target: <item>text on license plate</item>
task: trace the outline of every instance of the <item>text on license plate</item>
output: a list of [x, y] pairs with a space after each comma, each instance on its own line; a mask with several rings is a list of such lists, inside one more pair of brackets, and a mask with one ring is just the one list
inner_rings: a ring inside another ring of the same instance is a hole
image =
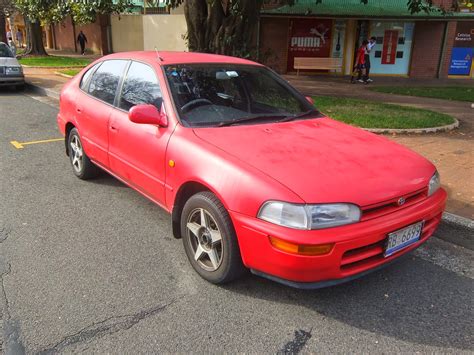
[[392, 255], [398, 251], [414, 243], [419, 240], [422, 232], [424, 221], [421, 221], [394, 232], [388, 234], [388, 238], [384, 255], [385, 258]]

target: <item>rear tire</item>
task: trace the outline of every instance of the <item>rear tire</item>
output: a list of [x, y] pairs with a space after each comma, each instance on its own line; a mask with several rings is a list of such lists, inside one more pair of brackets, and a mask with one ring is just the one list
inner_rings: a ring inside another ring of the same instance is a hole
[[218, 198], [212, 192], [201, 192], [194, 195], [186, 202], [181, 215], [181, 232], [184, 248], [188, 258], [195, 271], [203, 278], [208, 281], [215, 284], [223, 284], [237, 279], [245, 273], [246, 269], [242, 262], [239, 246], [234, 228], [228, 212]]
[[85, 180], [93, 178], [97, 176], [99, 172], [98, 168], [93, 164], [85, 153], [82, 144], [79, 134], [76, 128], [73, 128], [70, 132], [68, 138], [68, 154], [70, 159], [74, 174], [79, 178]]

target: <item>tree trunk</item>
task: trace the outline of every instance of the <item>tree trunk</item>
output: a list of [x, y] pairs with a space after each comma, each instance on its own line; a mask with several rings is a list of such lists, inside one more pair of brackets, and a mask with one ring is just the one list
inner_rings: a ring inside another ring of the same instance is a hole
[[42, 35], [42, 31], [40, 21], [36, 19], [34, 20], [25, 19], [27, 31], [27, 48], [24, 55], [39, 55], [46, 56], [47, 54], [46, 49], [45, 51]]
[[6, 32], [6, 28], [5, 30], [6, 24], [6, 19], [4, 14], [3, 11], [0, 10], [0, 42], [8, 43], [7, 41]]
[[185, 20], [186, 18], [188, 33], [187, 31], [188, 43], [188, 47], [190, 51], [204, 52], [206, 51], [205, 40], [207, 12], [207, 5], [206, 0], [187, 0], [184, 4]]
[[210, 2], [203, 0], [187, 0], [184, 4], [184, 9], [188, 30], [188, 47], [190, 51], [195, 51], [230, 55], [244, 57], [256, 58], [255, 36], [259, 19], [259, 15], [263, 0], [217, 0]]

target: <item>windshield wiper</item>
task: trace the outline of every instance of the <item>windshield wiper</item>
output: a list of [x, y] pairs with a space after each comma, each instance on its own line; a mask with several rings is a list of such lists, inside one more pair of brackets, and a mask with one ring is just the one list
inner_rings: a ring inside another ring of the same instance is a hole
[[319, 111], [315, 109], [312, 109], [310, 110], [297, 115], [292, 116], [288, 116], [277, 122], [286, 122], [291, 121], [297, 119], [304, 118], [309, 116], [313, 116], [321, 113]]
[[229, 126], [240, 123], [255, 121], [265, 119], [279, 119], [283, 118], [283, 119], [288, 117], [287, 115], [279, 114], [270, 114], [265, 115], [256, 115], [244, 117], [236, 119], [230, 121], [222, 122], [217, 125], [219, 127]]

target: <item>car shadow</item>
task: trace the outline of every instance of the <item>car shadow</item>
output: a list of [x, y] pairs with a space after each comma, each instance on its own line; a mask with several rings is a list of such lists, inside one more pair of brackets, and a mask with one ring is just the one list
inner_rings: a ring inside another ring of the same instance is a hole
[[101, 169], [100, 170], [98, 176], [88, 181], [90, 182], [98, 185], [115, 187], [126, 188], [128, 189], [129, 187], [116, 178], [105, 171]]
[[465, 350], [472, 349], [474, 338], [472, 331], [474, 284], [472, 280], [413, 256], [407, 256], [384, 269], [348, 283], [333, 287], [309, 291], [293, 289], [252, 275], [233, 284], [225, 286], [226, 289], [251, 297], [297, 306], [302, 306], [323, 315], [360, 329], [408, 342], [433, 346], [455, 348]]

